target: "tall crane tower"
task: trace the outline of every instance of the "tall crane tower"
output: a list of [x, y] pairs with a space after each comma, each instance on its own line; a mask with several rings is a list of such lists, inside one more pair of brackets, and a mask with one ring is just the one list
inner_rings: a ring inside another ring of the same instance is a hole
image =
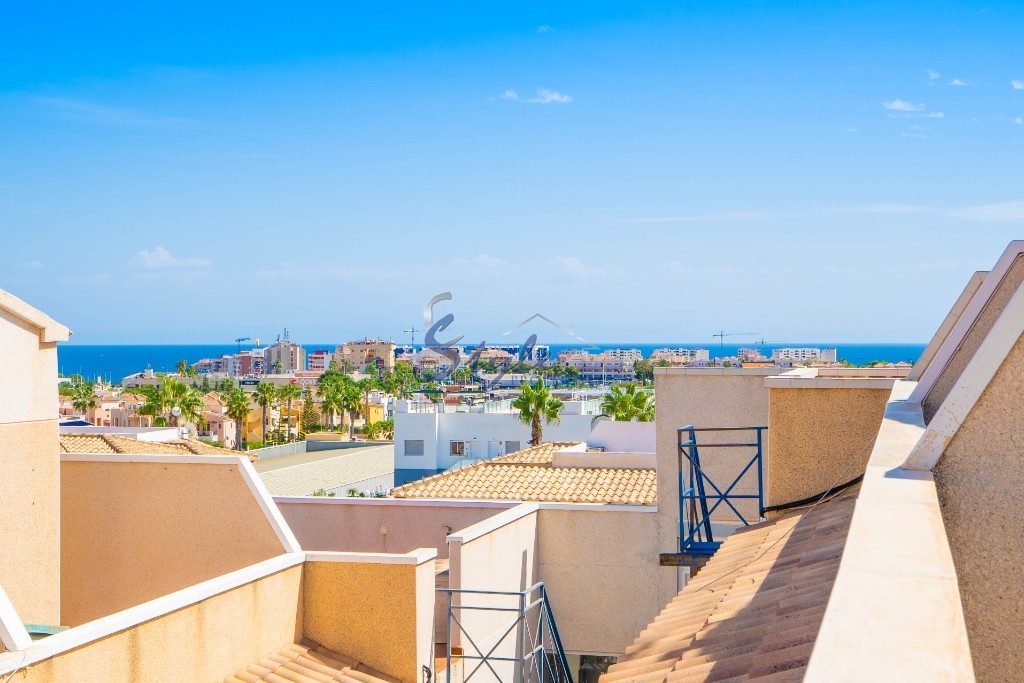
[[237, 352], [240, 353], [240, 347], [242, 342], [245, 341], [249, 341], [252, 339], [248, 337], [240, 337], [235, 339], [237, 346]]
[[711, 336], [720, 338], [720, 353], [724, 347], [724, 337], [741, 336], [756, 336], [761, 333], [748, 332], [736, 333], [725, 333], [723, 330], [718, 333], [715, 333]]
[[415, 336], [417, 332], [423, 332], [413, 325], [408, 329], [404, 329], [403, 332], [410, 334], [410, 344], [412, 347], [413, 351], [415, 351]]

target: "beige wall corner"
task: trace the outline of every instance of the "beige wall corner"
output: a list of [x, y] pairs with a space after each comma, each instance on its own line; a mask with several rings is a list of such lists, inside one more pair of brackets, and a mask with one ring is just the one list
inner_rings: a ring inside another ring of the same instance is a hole
[[[833, 486], [843, 484], [863, 474], [895, 380], [809, 379], [799, 381], [800, 387], [770, 388], [770, 429], [768, 435], [772, 457], [766, 473], [765, 505], [770, 506], [787, 504], [819, 494]], [[850, 388], [818, 388], [817, 383], [834, 385], [849, 384]], [[878, 388], [852, 388], [860, 384], [870, 384]]]
[[303, 588], [303, 622], [304, 636], [338, 653], [357, 659], [369, 667], [409, 683], [419, 682], [422, 665], [432, 668], [432, 637], [434, 606], [434, 559], [437, 553], [432, 549], [421, 549], [405, 555], [342, 553], [309, 553], [304, 567]]
[[23, 620], [30, 623], [61, 624], [60, 598], [60, 480], [59, 441], [56, 420], [0, 425], [0, 498], [4, 503], [7, 513], [0, 550], [0, 582]]

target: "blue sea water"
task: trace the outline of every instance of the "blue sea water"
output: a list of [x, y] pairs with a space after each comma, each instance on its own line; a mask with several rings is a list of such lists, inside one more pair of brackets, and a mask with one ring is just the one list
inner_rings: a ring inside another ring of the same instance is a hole
[[[124, 377], [150, 367], [157, 372], [170, 372], [175, 370], [178, 360], [184, 359], [190, 364], [201, 359], [236, 353], [239, 348], [235, 345], [87, 345], [63, 344], [58, 347], [58, 368], [61, 375], [79, 374], [94, 380], [99, 378], [117, 383]], [[872, 361], [899, 362], [916, 362], [926, 346], [922, 343], [889, 344], [800, 342], [773, 345], [776, 347], [795, 347], [838, 348], [838, 357], [856, 365], [862, 365]], [[612, 348], [638, 348], [646, 358], [656, 349], [665, 347], [708, 348], [712, 357], [735, 356], [739, 348], [754, 346], [750, 343], [741, 345], [731, 344], [724, 345], [677, 342], [660, 343], [615, 343], [590, 345], [586, 348], [593, 353]], [[318, 349], [334, 349], [336, 344], [305, 344], [307, 352]], [[560, 344], [551, 344], [552, 357], [563, 350], [579, 346]], [[764, 355], [770, 355], [772, 344], [764, 347]], [[243, 345], [241, 349], [250, 349], [251, 345]]]

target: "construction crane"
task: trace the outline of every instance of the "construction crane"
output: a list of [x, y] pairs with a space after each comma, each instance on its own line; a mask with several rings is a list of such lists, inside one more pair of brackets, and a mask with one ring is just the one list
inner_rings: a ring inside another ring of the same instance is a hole
[[240, 349], [242, 341], [249, 341], [252, 339], [248, 337], [240, 337], [235, 339], [237, 345], [237, 349], [238, 353], [240, 353]]
[[418, 329], [413, 325], [411, 328], [403, 330], [403, 333], [410, 333], [410, 344], [412, 348], [412, 351], [415, 351], [415, 333], [424, 331]]
[[761, 333], [748, 332], [738, 333], [725, 333], [724, 330], [717, 333], [715, 333], [711, 336], [720, 338], [720, 353], [724, 346], [724, 338], [728, 336], [756, 336]]

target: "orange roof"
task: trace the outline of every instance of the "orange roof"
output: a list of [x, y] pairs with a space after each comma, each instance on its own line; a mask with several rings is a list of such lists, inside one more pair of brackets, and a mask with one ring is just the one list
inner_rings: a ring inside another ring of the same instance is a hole
[[[223, 448], [218, 448], [201, 442], [189, 440], [176, 440], [165, 442], [151, 442], [117, 436], [93, 434], [66, 434], [60, 436], [60, 451], [67, 453], [94, 453], [156, 455], [162, 454], [185, 455], [240, 455], [244, 452]], [[251, 454], [249, 459], [255, 459]]]
[[801, 681], [815, 642], [839, 566], [857, 495], [856, 490], [848, 490], [831, 500], [771, 521], [742, 529], [726, 539], [716, 554], [638, 637], [600, 679], [601, 683], [659, 683], [663, 681], [743, 681], [748, 680]]
[[352, 658], [336, 653], [309, 641], [304, 641], [304, 644], [292, 644], [279, 652], [270, 655], [224, 679], [224, 683], [257, 683], [265, 681], [343, 681], [349, 683], [397, 683], [399, 680], [368, 668]]
[[656, 472], [652, 469], [591, 468], [579, 467], [552, 467], [552, 454], [570, 444], [545, 443], [541, 445], [498, 458], [481, 462], [461, 469], [436, 475], [392, 489], [391, 495], [396, 498], [461, 498], [557, 502], [656, 505]]

